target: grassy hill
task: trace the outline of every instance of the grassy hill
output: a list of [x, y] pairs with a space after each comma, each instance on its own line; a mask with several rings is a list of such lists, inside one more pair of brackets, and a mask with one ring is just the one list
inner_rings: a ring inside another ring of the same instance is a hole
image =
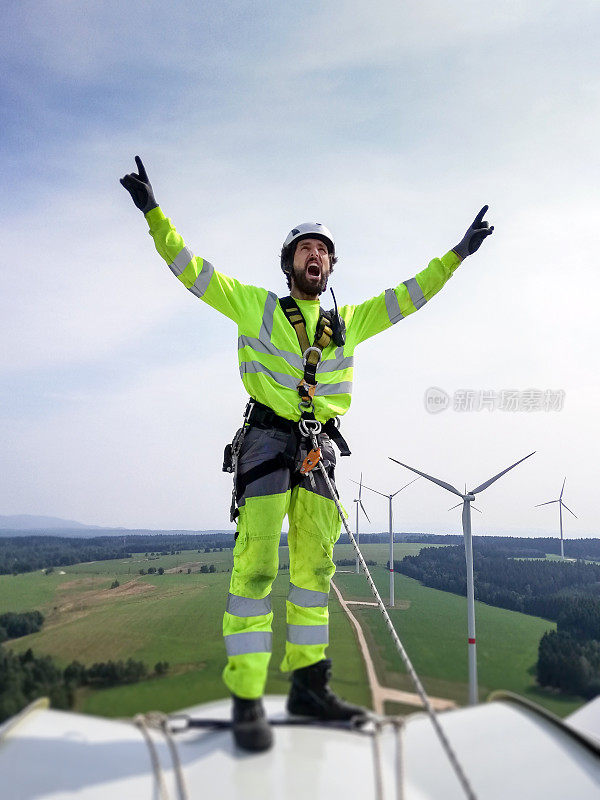
[[[124, 716], [148, 709], [173, 710], [227, 695], [220, 676], [224, 663], [224, 647], [221, 636], [221, 619], [228, 587], [232, 553], [225, 551], [208, 553], [192, 551], [156, 558], [137, 553], [130, 559], [73, 565], [46, 575], [40, 572], [14, 576], [0, 576], [0, 612], [39, 609], [47, 616], [43, 631], [9, 643], [17, 653], [31, 647], [36, 654], [51, 654], [62, 667], [74, 659], [87, 663], [130, 657], [145, 661], [151, 669], [158, 660], [170, 662], [169, 675], [132, 685], [96, 691], [80, 690], [76, 706], [81, 710], [105, 715]], [[420, 586], [415, 580], [396, 575], [396, 608], [391, 610], [392, 619], [428, 691], [464, 704], [467, 695], [466, 602], [462, 597]], [[539, 639], [544, 631], [554, 627], [551, 622], [477, 603], [478, 649], [481, 699], [494, 689], [505, 688], [525, 695], [561, 714], [569, 713], [582, 701], [561, 699], [537, 689], [531, 670], [536, 660]], [[331, 645], [328, 651], [334, 662], [334, 688], [350, 701], [368, 705], [370, 699], [364, 667], [352, 628], [332, 592], [330, 600]], [[377, 608], [355, 608], [372, 648], [380, 683], [413, 691]], [[285, 604], [289, 575], [283, 570], [273, 586], [274, 648], [267, 688], [268, 693], [287, 693], [288, 681], [278, 670], [285, 638]], [[372, 572], [384, 600], [388, 592], [387, 544], [368, 545], [364, 549], [365, 558], [379, 562]], [[335, 578], [346, 599], [372, 599], [365, 579], [344, 567]], [[417, 553], [421, 544], [395, 544], [395, 557]], [[351, 558], [354, 552], [349, 544], [336, 547], [335, 559]], [[150, 566], [165, 568], [165, 575], [139, 575]], [[217, 572], [204, 575], [198, 571], [202, 565], [215, 565]], [[289, 564], [288, 548], [280, 548], [280, 563]], [[110, 589], [115, 577], [121, 585]]]

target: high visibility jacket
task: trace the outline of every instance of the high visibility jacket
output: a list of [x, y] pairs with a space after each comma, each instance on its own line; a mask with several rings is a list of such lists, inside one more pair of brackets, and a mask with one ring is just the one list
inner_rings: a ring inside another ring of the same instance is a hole
[[[260, 287], [244, 284], [217, 271], [210, 262], [193, 254], [158, 206], [145, 215], [157, 250], [183, 285], [196, 296], [234, 321], [238, 327], [238, 353], [240, 376], [249, 395], [284, 418], [297, 421], [300, 417], [297, 386], [304, 373], [301, 352], [296, 334], [280, 306], [276, 294]], [[443, 287], [460, 263], [460, 258], [452, 250], [441, 258], [434, 258], [426, 268], [415, 276], [360, 304], [341, 306], [339, 312], [346, 324], [346, 344], [339, 348], [333, 341], [324, 350], [317, 371], [317, 387], [314, 399], [315, 417], [323, 423], [335, 416], [345, 414], [350, 405], [353, 379], [354, 351], [358, 344], [386, 329], [420, 308]], [[309, 342], [313, 341], [320, 310], [320, 301], [296, 300], [305, 320]]]

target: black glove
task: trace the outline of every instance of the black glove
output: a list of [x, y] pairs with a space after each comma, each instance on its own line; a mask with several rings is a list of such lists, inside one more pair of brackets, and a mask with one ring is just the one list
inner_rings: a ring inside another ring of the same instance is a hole
[[135, 159], [139, 174], [133, 173], [127, 174], [119, 181], [130, 194], [135, 205], [145, 214], [149, 211], [158, 206], [154, 196], [153, 190], [148, 178], [146, 171], [140, 157], [135, 155]]
[[451, 249], [462, 259], [472, 254], [479, 248], [484, 239], [493, 232], [494, 226], [490, 227], [487, 221], [482, 220], [488, 210], [487, 204], [480, 211], [472, 224], [459, 244]]

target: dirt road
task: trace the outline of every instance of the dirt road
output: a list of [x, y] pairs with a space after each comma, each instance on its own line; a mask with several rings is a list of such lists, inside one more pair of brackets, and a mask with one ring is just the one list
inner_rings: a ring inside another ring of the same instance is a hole
[[[370, 689], [372, 696], [372, 708], [378, 714], [384, 714], [384, 703], [387, 701], [423, 707], [421, 699], [418, 694], [381, 686], [378, 679], [363, 631], [358, 621], [351, 611], [348, 605], [333, 580], [331, 584], [343, 609], [349, 618], [356, 631], [358, 639], [366, 666]], [[456, 708], [456, 703], [448, 699], [432, 697], [430, 695], [429, 699], [433, 708], [439, 711]], [[378, 604], [366, 601], [363, 605], [372, 606]], [[352, 601], [354, 605], [363, 604]]]

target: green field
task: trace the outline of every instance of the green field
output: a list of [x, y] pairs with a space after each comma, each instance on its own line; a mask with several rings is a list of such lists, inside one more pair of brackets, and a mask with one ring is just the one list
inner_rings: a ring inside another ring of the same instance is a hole
[[[221, 623], [233, 554], [226, 551], [209, 553], [190, 551], [154, 559], [138, 553], [130, 559], [91, 562], [58, 569], [48, 576], [40, 572], [15, 576], [0, 576], [0, 612], [39, 609], [47, 616], [42, 631], [9, 643], [17, 653], [31, 647], [37, 655], [50, 654], [61, 667], [76, 659], [89, 665], [96, 661], [135, 658], [152, 668], [157, 661], [169, 661], [169, 675], [132, 685], [103, 690], [79, 690], [77, 709], [107, 716], [127, 716], [150, 709], [173, 710], [226, 696], [220, 675], [225, 659]], [[395, 575], [397, 607], [389, 613], [429, 693], [465, 703], [467, 694], [466, 599], [425, 587], [403, 575]], [[536, 688], [532, 668], [536, 661], [539, 638], [554, 623], [477, 603], [478, 662], [481, 700], [493, 689], [507, 689], [518, 692], [564, 716], [581, 703], [580, 699], [561, 699]], [[334, 688], [349, 701], [369, 705], [370, 697], [363, 663], [351, 625], [332, 592], [330, 600], [331, 645], [328, 652], [334, 663]], [[381, 684], [413, 691], [377, 608], [354, 608], [369, 641]], [[274, 649], [266, 692], [287, 694], [287, 678], [278, 671], [285, 640], [285, 603], [289, 574], [283, 569], [273, 586]], [[365, 544], [364, 557], [378, 562], [371, 572], [385, 601], [389, 591], [388, 549], [386, 544]], [[353, 574], [351, 567], [342, 567], [335, 578], [346, 599], [371, 599], [365, 576]], [[422, 544], [394, 544], [394, 558], [419, 552]], [[335, 559], [353, 558], [352, 545], [338, 545]], [[163, 575], [140, 575], [138, 570], [153, 566], [169, 570]], [[214, 564], [218, 572], [207, 574], [198, 572], [202, 564]], [[289, 564], [288, 548], [280, 548], [280, 563]], [[116, 577], [121, 586], [109, 588]]]
[[[97, 691], [80, 690], [77, 706], [79, 710], [106, 715], [122, 716], [154, 708], [169, 711], [222, 697], [227, 693], [220, 679], [225, 657], [221, 631], [221, 623], [228, 587], [232, 553], [227, 551], [209, 553], [190, 551], [174, 556], [151, 558], [136, 553], [131, 559], [93, 562], [66, 567], [47, 575], [41, 573], [0, 577], [0, 611], [40, 609], [47, 617], [42, 631], [9, 643], [14, 651], [22, 652], [31, 647], [35, 653], [51, 655], [62, 668], [75, 659], [89, 665], [97, 661], [132, 658], [145, 661], [150, 668], [158, 661], [168, 661], [171, 667], [168, 676], [132, 685]], [[330, 608], [331, 645], [328, 652], [337, 664], [343, 664], [335, 682], [338, 691], [352, 702], [368, 704], [370, 699], [364, 667], [350, 623], [333, 597]], [[277, 670], [283, 655], [285, 635], [285, 602], [290, 573], [283, 570], [274, 583], [272, 595], [275, 617], [273, 658], [267, 686], [268, 693], [287, 694], [288, 678]], [[162, 575], [139, 575], [139, 570], [151, 566], [175, 570]], [[217, 573], [202, 574], [198, 571], [202, 564], [215, 564]], [[288, 548], [280, 548], [280, 563], [289, 564]], [[121, 585], [115, 589], [109, 588], [115, 577]]]
[[[395, 609], [388, 609], [395, 627], [427, 691], [433, 695], [453, 699], [460, 704], [466, 704], [468, 695], [467, 652], [467, 619], [466, 598], [422, 586], [416, 580], [397, 574], [395, 578]], [[484, 700], [492, 691], [501, 689], [516, 692], [562, 716], [570, 713], [582, 703], [581, 699], [559, 697], [536, 686], [534, 670], [539, 640], [544, 632], [555, 627], [553, 622], [476, 602], [476, 615], [478, 671], [480, 700]], [[371, 607], [354, 607], [353, 611], [361, 623], [376, 663], [379, 679], [382, 684], [400, 689], [415, 691], [402, 665], [379, 610]], [[369, 599], [369, 591], [363, 576], [342, 572], [335, 580], [346, 599]], [[371, 572], [382, 598], [389, 599], [389, 575], [382, 567], [375, 567]]]

